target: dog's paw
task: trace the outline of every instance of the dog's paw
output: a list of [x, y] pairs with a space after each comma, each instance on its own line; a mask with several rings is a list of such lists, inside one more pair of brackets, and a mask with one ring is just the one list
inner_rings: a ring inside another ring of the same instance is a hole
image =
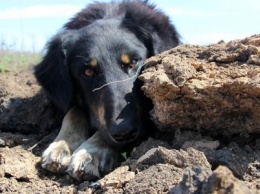
[[112, 171], [116, 165], [118, 161], [118, 158], [119, 152], [114, 150], [106, 145], [100, 138], [100, 137], [96, 134], [86, 141], [73, 153], [70, 164], [67, 171], [72, 177], [79, 181], [86, 180], [91, 181], [101, 177], [106, 174]]
[[50, 145], [44, 152], [42, 156], [42, 159], [41, 164], [42, 168], [46, 169], [54, 173], [60, 173], [65, 172], [70, 162], [71, 156], [71, 152], [66, 142], [61, 140], [61, 141], [54, 142], [50, 144]]

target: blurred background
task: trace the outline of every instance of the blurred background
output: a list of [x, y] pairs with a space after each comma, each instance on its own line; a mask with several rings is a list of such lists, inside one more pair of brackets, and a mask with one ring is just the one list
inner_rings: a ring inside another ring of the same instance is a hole
[[[150, 2], [155, 4], [161, 10], [167, 14], [181, 35], [183, 43], [206, 45], [211, 43], [215, 43], [221, 40], [227, 41], [235, 39], [244, 38], [260, 32], [260, 0], [219, 0], [215, 1], [205, 0], [198, 0], [194, 1], [186, 0], [150, 0]], [[45, 0], [43, 1], [29, 0], [24, 1], [19, 0], [0, 1], [0, 50], [11, 50], [40, 53], [44, 50], [44, 46], [47, 40], [53, 35], [74, 15], [88, 4], [94, 1], [90, 0]], [[101, 0], [106, 2], [107, 0]]]

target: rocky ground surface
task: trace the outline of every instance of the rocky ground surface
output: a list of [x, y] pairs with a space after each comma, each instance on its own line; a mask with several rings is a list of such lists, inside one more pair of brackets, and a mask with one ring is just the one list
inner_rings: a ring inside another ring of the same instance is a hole
[[183, 45], [148, 60], [148, 65], [140, 78], [145, 82], [143, 88], [147, 96], [153, 100], [154, 108], [150, 115], [160, 130], [165, 132], [156, 139], [151, 138], [134, 148], [129, 157], [115, 170], [101, 179], [94, 182], [78, 182], [65, 174], [55, 175], [45, 171], [39, 165], [41, 153], [56, 136], [63, 115], [48, 101], [32, 75], [32, 69], [22, 70], [15, 74], [10, 72], [0, 73], [0, 193], [172, 193], [176, 194], [183, 193], [244, 193], [260, 193], [260, 88], [260, 36], [256, 35], [246, 39], [233, 41], [227, 43], [223, 42], [206, 46]]

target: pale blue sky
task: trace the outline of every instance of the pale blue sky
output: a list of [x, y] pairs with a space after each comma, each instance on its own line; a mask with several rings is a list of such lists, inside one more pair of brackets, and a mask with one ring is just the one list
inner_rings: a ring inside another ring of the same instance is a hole
[[[170, 16], [171, 20], [175, 25], [182, 37], [182, 41], [185, 43], [205, 45], [223, 40], [228, 41], [234, 39], [243, 38], [251, 35], [260, 33], [260, 0], [193, 0], [150, 0], [160, 9]], [[13, 48], [31, 51], [42, 51], [44, 47], [45, 42], [61, 28], [66, 21], [93, 0], [46, 0], [42, 1], [32, 0], [9, 0], [0, 2], [0, 41], [10, 45], [14, 45]], [[106, 2], [111, 0], [102, 0]]]

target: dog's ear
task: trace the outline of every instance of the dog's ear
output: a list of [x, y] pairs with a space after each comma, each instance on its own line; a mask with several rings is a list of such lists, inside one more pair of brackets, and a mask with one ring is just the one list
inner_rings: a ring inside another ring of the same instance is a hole
[[73, 43], [75, 39], [70, 37], [76, 32], [68, 31], [64, 31], [58, 34], [48, 43], [47, 47], [47, 51], [43, 59], [35, 68], [35, 75], [39, 83], [40, 83], [51, 99], [60, 109], [66, 112], [73, 105], [75, 96], [74, 95], [74, 91], [73, 82], [69, 72], [69, 68], [66, 63], [66, 57], [68, 48], [73, 46]]
[[122, 27], [126, 28], [136, 35], [136, 36], [146, 47], [148, 51], [148, 57], [155, 55], [164, 51], [172, 48], [176, 46], [180, 43], [178, 34], [175, 28], [171, 23], [168, 17], [162, 12], [156, 9], [155, 6], [148, 4], [148, 0], [143, 2], [127, 3], [125, 5], [126, 12], [121, 24]]

